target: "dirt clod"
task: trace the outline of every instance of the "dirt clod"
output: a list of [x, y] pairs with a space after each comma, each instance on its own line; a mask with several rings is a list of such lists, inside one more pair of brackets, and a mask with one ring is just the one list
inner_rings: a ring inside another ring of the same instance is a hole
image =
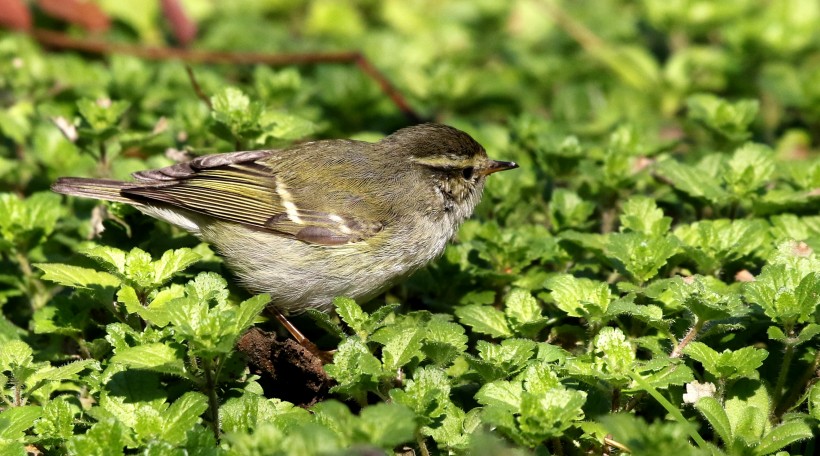
[[246, 355], [251, 373], [261, 376], [259, 382], [263, 389], [266, 397], [274, 397], [291, 402], [299, 406], [308, 407], [326, 398], [333, 382], [323, 369], [321, 360], [304, 347], [291, 339], [277, 340], [276, 335], [257, 328], [252, 328], [240, 338], [237, 344], [238, 350]]

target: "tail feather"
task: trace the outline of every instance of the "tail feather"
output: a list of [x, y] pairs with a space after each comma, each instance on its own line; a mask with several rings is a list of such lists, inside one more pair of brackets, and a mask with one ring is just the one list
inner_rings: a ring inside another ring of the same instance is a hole
[[61, 177], [53, 184], [51, 188], [54, 192], [68, 195], [133, 204], [138, 203], [132, 199], [122, 195], [121, 191], [129, 186], [129, 183], [121, 181], [87, 178]]

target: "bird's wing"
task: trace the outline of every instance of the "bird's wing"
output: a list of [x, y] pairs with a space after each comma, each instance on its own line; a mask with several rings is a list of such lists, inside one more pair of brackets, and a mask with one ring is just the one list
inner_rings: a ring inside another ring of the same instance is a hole
[[123, 195], [144, 203], [162, 203], [307, 242], [326, 245], [337, 245], [362, 241], [381, 231], [385, 221], [364, 219], [345, 212], [345, 207], [336, 207], [320, 198], [297, 201], [294, 195], [297, 189], [291, 188], [284, 173], [277, 172], [265, 161], [281, 151], [247, 151], [203, 156], [188, 162], [158, 169], [133, 173], [137, 181], [120, 191]]

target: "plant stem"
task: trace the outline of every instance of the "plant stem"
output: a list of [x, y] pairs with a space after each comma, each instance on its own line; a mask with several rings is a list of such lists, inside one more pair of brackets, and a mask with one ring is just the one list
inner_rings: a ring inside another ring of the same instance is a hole
[[775, 416], [779, 418], [785, 408], [781, 402], [783, 391], [790, 367], [795, 351], [795, 346], [789, 339], [786, 343], [786, 347], [781, 367], [773, 394], [773, 402], [775, 405]]
[[426, 445], [424, 437], [417, 433], [416, 440], [419, 449], [422, 456], [430, 456], [430, 454], [429, 450]]
[[35, 276], [27, 256], [16, 249], [14, 255], [24, 279], [25, 292], [29, 299], [31, 310], [35, 311], [43, 307], [48, 302], [48, 293], [42, 283]]
[[612, 390], [611, 411], [612, 413], [616, 413], [620, 408], [620, 400], [621, 392], [620, 388], [616, 387]]
[[704, 325], [705, 321], [697, 317], [694, 325], [687, 333], [677, 346], [675, 347], [670, 355], [670, 358], [679, 358], [682, 354], [683, 349], [697, 337], [697, 335]]
[[707, 449], [707, 443], [699, 434], [692, 424], [688, 422], [679, 409], [672, 404], [639, 374], [635, 372], [628, 372], [628, 375], [644, 390], [659, 402], [670, 415], [683, 425], [686, 431], [689, 435], [697, 444], [700, 449]]
[[219, 401], [216, 392], [216, 385], [214, 373], [214, 368], [212, 360], [203, 357], [202, 364], [206, 382], [205, 388], [208, 399], [211, 418], [211, 427], [215, 437], [218, 441], [220, 436], [219, 409]]
[[820, 348], [815, 352], [815, 357], [812, 363], [806, 370], [789, 394], [783, 401], [779, 409], [785, 411], [794, 404], [801, 392], [803, 392], [816, 374], [818, 367], [820, 367]]

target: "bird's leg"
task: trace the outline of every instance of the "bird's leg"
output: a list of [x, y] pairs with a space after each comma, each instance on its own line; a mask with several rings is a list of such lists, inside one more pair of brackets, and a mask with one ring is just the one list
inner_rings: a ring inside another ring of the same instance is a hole
[[321, 360], [323, 364], [332, 363], [334, 351], [324, 351], [311, 341], [288, 320], [279, 310], [272, 306], [268, 306], [268, 311], [273, 313], [275, 317], [299, 344]]

